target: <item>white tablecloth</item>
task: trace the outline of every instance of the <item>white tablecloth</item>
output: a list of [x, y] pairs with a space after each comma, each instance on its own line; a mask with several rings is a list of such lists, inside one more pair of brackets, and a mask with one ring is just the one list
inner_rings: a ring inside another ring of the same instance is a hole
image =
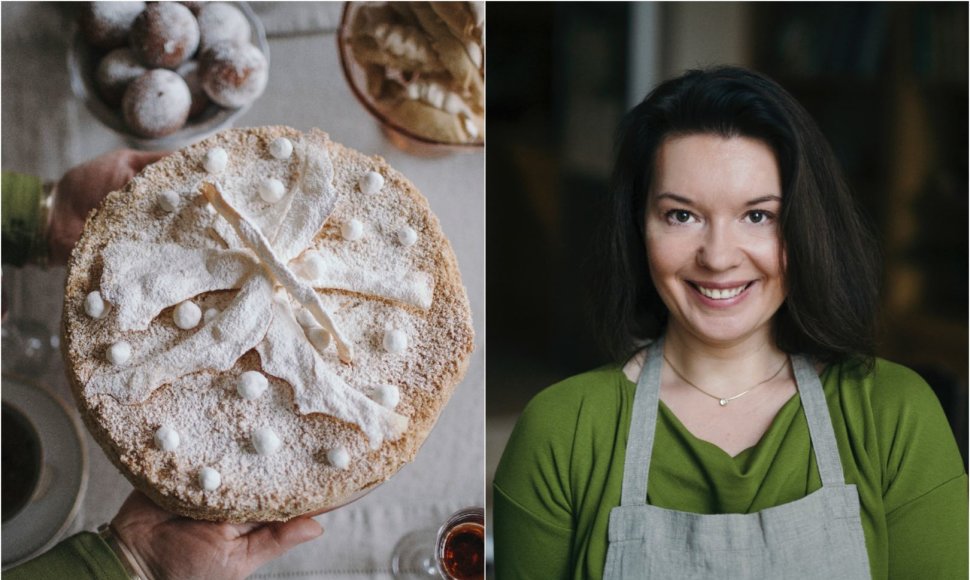
[[[459, 508], [484, 503], [484, 155], [462, 155], [430, 160], [412, 157], [392, 147], [350, 92], [340, 71], [335, 35], [342, 7], [341, 3], [253, 3], [268, 32], [272, 63], [268, 87], [259, 101], [237, 121], [236, 126], [286, 124], [304, 130], [319, 126], [335, 140], [369, 154], [378, 154], [411, 179], [426, 196], [455, 249], [472, 307], [476, 328], [476, 349], [466, 376], [415, 461], [388, 482], [358, 502], [319, 518], [327, 533], [256, 572], [254, 578], [390, 578], [389, 557], [397, 539], [410, 530], [435, 526]], [[57, 4], [4, 2], [2, 12], [2, 167], [55, 179], [72, 166], [124, 144], [117, 136], [103, 126], [71, 95], [66, 64], [67, 31], [70, 26], [69, 9]], [[29, 267], [23, 269], [3, 268], [3, 283], [11, 318], [36, 318], [58, 329], [65, 272], [62, 268], [45, 270]], [[132, 488], [85, 433], [90, 459], [90, 480], [80, 510], [68, 533], [92, 529], [112, 516]], [[47, 371], [37, 379], [70, 402], [70, 393], [60, 358], [54, 357]]]

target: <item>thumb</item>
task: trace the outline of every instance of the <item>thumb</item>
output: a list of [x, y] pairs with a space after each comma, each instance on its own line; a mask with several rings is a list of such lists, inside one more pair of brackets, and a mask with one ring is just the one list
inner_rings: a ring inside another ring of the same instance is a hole
[[308, 517], [299, 517], [286, 522], [271, 523], [257, 529], [246, 535], [248, 563], [253, 570], [278, 557], [300, 544], [310, 541], [322, 535], [323, 530], [319, 523]]
[[138, 151], [132, 150], [129, 154], [129, 164], [130, 166], [136, 174], [142, 170], [146, 166], [157, 161], [171, 153], [170, 151]]

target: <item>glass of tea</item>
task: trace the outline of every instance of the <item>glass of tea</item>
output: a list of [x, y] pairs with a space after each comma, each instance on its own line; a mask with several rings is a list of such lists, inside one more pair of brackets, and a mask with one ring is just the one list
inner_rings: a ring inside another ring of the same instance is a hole
[[485, 572], [485, 555], [484, 508], [473, 507], [460, 510], [451, 515], [440, 528], [414, 531], [402, 537], [395, 548], [392, 558], [392, 570], [395, 578], [442, 578], [448, 580], [483, 580]]

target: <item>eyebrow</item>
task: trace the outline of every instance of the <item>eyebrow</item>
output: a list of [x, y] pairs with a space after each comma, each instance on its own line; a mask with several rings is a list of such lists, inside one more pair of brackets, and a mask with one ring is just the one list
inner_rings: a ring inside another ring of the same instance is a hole
[[[690, 199], [674, 193], [664, 192], [656, 196], [655, 200], [669, 199], [677, 203], [690, 206], [694, 206], [694, 202]], [[751, 199], [744, 204], [747, 206], [753, 206], [768, 202], [781, 202], [781, 196], [770, 194]]]

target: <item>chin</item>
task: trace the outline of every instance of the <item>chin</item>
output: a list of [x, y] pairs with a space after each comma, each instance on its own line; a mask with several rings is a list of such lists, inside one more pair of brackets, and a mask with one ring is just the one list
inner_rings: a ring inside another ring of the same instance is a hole
[[766, 336], [770, 336], [771, 329], [770, 325], [743, 323], [739, 321], [725, 321], [719, 324], [706, 321], [700, 324], [686, 324], [685, 329], [699, 339], [709, 344], [718, 345], [732, 345], [763, 333]]

